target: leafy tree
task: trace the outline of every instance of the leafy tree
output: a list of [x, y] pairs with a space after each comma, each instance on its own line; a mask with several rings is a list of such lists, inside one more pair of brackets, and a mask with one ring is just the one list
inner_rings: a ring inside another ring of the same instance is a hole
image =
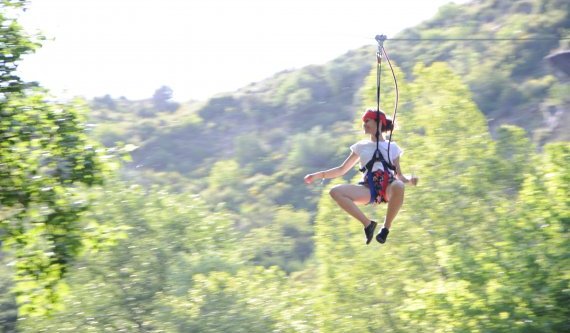
[[527, 136], [527, 134], [523, 129], [513, 126], [505, 126], [500, 127], [497, 133], [497, 141], [495, 147], [496, 150], [495, 155], [497, 157], [494, 168], [494, 182], [508, 191], [507, 193], [517, 193], [524, 180], [529, 173], [537, 171], [538, 162], [534, 157], [534, 148]]
[[[105, 235], [111, 243], [103, 248], [90, 247], [75, 263], [65, 278], [70, 290], [62, 299], [63, 309], [41, 320], [31, 318], [21, 319], [19, 328], [22, 332], [55, 331], [64, 329], [82, 331], [128, 330], [149, 331], [168, 330], [169, 325], [175, 325], [173, 316], [169, 316], [169, 304], [166, 300], [184, 296], [197, 282], [194, 276], [200, 274], [206, 275], [213, 271], [222, 272], [234, 272], [239, 262], [235, 249], [237, 242], [231, 230], [232, 222], [224, 212], [214, 213], [197, 196], [185, 194], [177, 195], [156, 187], [147, 189], [116, 181], [107, 185], [94, 193], [94, 208], [83, 216], [91, 229], [107, 226]], [[172, 311], [180, 311], [182, 307]]]
[[203, 193], [204, 197], [214, 204], [224, 202], [235, 209], [244, 199], [241, 187], [243, 176], [243, 171], [235, 160], [217, 161], [212, 167], [207, 180], [208, 184], [208, 188]]
[[171, 101], [173, 93], [173, 90], [169, 87], [163, 86], [158, 89], [154, 92], [152, 99], [155, 109], [159, 111], [168, 111], [172, 112], [179, 108], [179, 104]]
[[19, 92], [29, 85], [23, 82], [15, 73], [19, 61], [22, 56], [33, 52], [40, 46], [39, 41], [43, 38], [39, 36], [35, 39], [25, 33], [23, 29], [14, 16], [14, 12], [23, 9], [27, 1], [25, 0], [4, 0], [0, 2], [0, 38], [2, 47], [0, 49], [0, 104], [6, 98], [6, 94], [10, 93]]
[[[478, 273], [474, 268], [474, 256], [478, 251], [479, 245], [491, 236], [490, 226], [481, 222], [491, 223], [493, 219], [483, 203], [492, 188], [489, 183], [492, 168], [488, 163], [494, 148], [483, 116], [477, 109], [466, 86], [442, 63], [427, 67], [418, 66], [414, 75], [417, 79], [407, 87], [415, 104], [401, 110], [398, 140], [405, 151], [403, 162], [404, 171], [414, 167], [422, 179], [420, 188], [407, 190], [405, 206], [394, 226], [392, 242], [380, 252], [374, 246], [364, 247], [362, 227], [343, 212], [326, 196], [321, 199], [316, 225], [316, 259], [319, 264], [319, 293], [322, 297], [317, 303], [316, 312], [323, 314], [318, 328], [323, 332], [372, 332], [380, 327], [387, 332], [414, 331], [420, 332], [454, 330], [461, 328], [460, 318], [475, 316], [482, 309], [469, 307], [476, 298]], [[381, 222], [382, 212], [371, 211], [385, 207], [374, 208], [368, 211], [373, 218], [378, 214]], [[441, 88], [436, 91], [432, 89], [434, 82]], [[464, 330], [474, 327], [468, 322]]]
[[101, 109], [106, 109], [114, 111], [118, 110], [117, 109], [117, 104], [109, 94], [107, 94], [101, 97], [95, 97], [92, 102], [91, 105], [92, 108]]
[[462, 75], [472, 90], [474, 99], [483, 113], [493, 120], [492, 125], [507, 123], [523, 127], [528, 131], [540, 130], [542, 124], [541, 113], [537, 112], [541, 101], [548, 97], [546, 92], [553, 83], [544, 86], [544, 91], [528, 96], [528, 90], [524, 88], [528, 81], [541, 80], [549, 75], [547, 67], [542, 65], [544, 57], [557, 49], [564, 49], [564, 41], [556, 39], [560, 37], [566, 37], [570, 24], [569, 16], [570, 8], [568, 1], [560, 0], [507, 1], [486, 0], [459, 5], [451, 5], [443, 6], [435, 17], [413, 28], [406, 30], [397, 37], [418, 38], [463, 38], [470, 36], [485, 38], [536, 38], [536, 40], [520, 41], [501, 41], [485, 42], [471, 41], [446, 43], [429, 41], [408, 43], [401, 42], [390, 44], [391, 53], [407, 74], [411, 74], [416, 63], [420, 62], [428, 65], [440, 61], [445, 61], [458, 73]]
[[13, 250], [17, 259], [16, 269], [18, 300], [22, 307], [22, 313], [38, 311], [44, 306], [56, 302], [59, 281], [83, 246], [84, 231], [78, 220], [89, 207], [89, 196], [82, 192], [86, 187], [102, 183], [108, 166], [102, 159], [102, 151], [86, 137], [80, 104], [60, 104], [44, 102], [46, 96], [40, 93], [29, 93], [18, 96], [12, 94], [4, 104], [0, 132], [3, 138], [0, 159], [0, 186], [2, 190], [0, 197], [4, 215], [0, 231], [0, 236], [5, 246]]
[[242, 258], [247, 259], [250, 264], [255, 266], [260, 265], [265, 267], [278, 266], [284, 271], [289, 273], [301, 270], [305, 260], [309, 259], [313, 253], [313, 243], [311, 239], [314, 235], [310, 221], [311, 215], [305, 211], [296, 211], [291, 207], [283, 206], [278, 208], [272, 221], [267, 221], [259, 227], [249, 231], [245, 236], [242, 243]]
[[28, 89], [14, 73], [17, 63], [22, 55], [32, 52], [37, 45], [8, 14], [24, 7], [26, 1], [3, 1], [0, 22], [3, 45], [0, 58], [0, 91], [3, 95], [0, 99], [0, 210], [0, 242], [8, 252], [15, 257], [15, 290], [21, 314], [41, 314], [53, 308], [57, 302], [63, 287], [60, 282], [68, 267], [83, 247], [86, 234], [81, 225], [77, 222], [89, 207], [89, 197], [82, 192], [86, 187], [102, 183], [108, 165], [103, 162], [102, 151], [87, 137], [82, 111], [84, 107], [81, 102], [59, 103], [50, 101], [46, 93], [38, 89]]
[[14, 285], [13, 280], [13, 267], [8, 261], [10, 258], [0, 251], [0, 332], [4, 332], [8, 333], [12, 332], [16, 332], [16, 325], [18, 317], [17, 310], [17, 306], [15, 298], [11, 291]]
[[283, 299], [285, 294], [283, 287], [285, 280], [283, 273], [276, 269], [264, 270], [260, 268], [254, 268], [241, 271], [234, 276], [224, 272], [213, 272], [208, 275], [196, 275], [194, 287], [183, 297], [168, 299], [166, 305], [173, 310], [175, 320], [170, 321], [172, 327], [169, 331], [188, 332], [222, 332], [226, 331], [237, 332], [265, 332], [274, 331], [278, 323], [282, 326], [288, 326], [284, 320], [278, 322], [280, 313], [285, 303]]
[[[307, 133], [301, 133], [291, 137], [290, 142], [288, 143], [290, 151], [284, 164], [285, 168], [301, 167], [305, 170], [311, 170], [330, 167], [331, 163], [338, 157], [340, 148], [337, 143], [338, 138], [336, 138], [330, 133], [326, 132], [320, 127], [315, 127]], [[343, 153], [347, 153], [345, 150]]]
[[[536, 159], [531, 145], [520, 129], [509, 127], [502, 128], [496, 147], [478, 134], [484, 127], [463, 104], [462, 108], [445, 107], [446, 114], [455, 119], [445, 127], [447, 133], [422, 131], [424, 144], [419, 151], [414, 150], [414, 155], [429, 154], [430, 145], [438, 141], [445, 142], [450, 134], [456, 144], [440, 145], [437, 164], [433, 169], [421, 171], [425, 184], [425, 173], [439, 182], [428, 185], [429, 190], [411, 193], [407, 200], [412, 201], [413, 221], [429, 220], [429, 233], [437, 236], [438, 240], [429, 245], [433, 252], [436, 266], [441, 275], [419, 282], [421, 275], [417, 273], [404, 289], [413, 292], [406, 299], [402, 318], [416, 331], [428, 331], [433, 323], [425, 322], [428, 316], [440, 330], [466, 331], [489, 330], [495, 331], [554, 332], [565, 329], [567, 323], [560, 319], [567, 315], [556, 305], [565, 299], [562, 289], [568, 282], [560, 272], [558, 263], [565, 263], [560, 251], [566, 246], [563, 228], [556, 212], [567, 210], [566, 201], [559, 196], [567, 194], [568, 188], [560, 185], [566, 173], [565, 150], [560, 148], [548, 158], [559, 161], [554, 164], [539, 162], [544, 171], [535, 171], [532, 165]], [[422, 119], [430, 120], [434, 129], [442, 128], [437, 116], [422, 107], [415, 107], [414, 114], [415, 123]], [[516, 206], [510, 197], [522, 186]], [[437, 73], [435, 67], [423, 72], [422, 78]], [[558, 196], [554, 200], [563, 205], [553, 205], [547, 200], [557, 192]], [[446, 171], [447, 175], [435, 176], [434, 171]], [[449, 81], [450, 77], [439, 72], [438, 77]], [[453, 153], [444, 147], [461, 147]], [[540, 176], [547, 170], [552, 170], [548, 178]], [[477, 142], [487, 150], [478, 152]], [[446, 91], [452, 92], [456, 83], [447, 87]], [[423, 211], [428, 214], [422, 219], [418, 214]], [[406, 139], [418, 143], [412, 135]], [[437, 100], [437, 96], [430, 95], [429, 100]], [[448, 94], [446, 102], [453, 103]], [[477, 162], [466, 153], [476, 156]], [[499, 164], [491, 162], [497, 158]], [[420, 111], [427, 117], [419, 116]], [[461, 112], [461, 117], [453, 111]], [[559, 189], [552, 192], [551, 187]]]
[[495, 232], [495, 245], [490, 250], [491, 256], [484, 256], [486, 264], [481, 267], [489, 272], [484, 275], [486, 300], [485, 304], [489, 312], [500, 314], [495, 317], [490, 317], [486, 325], [502, 331], [523, 332], [560, 332], [568, 329], [568, 310], [560, 304], [568, 302], [567, 288], [569, 279], [563, 268], [568, 265], [568, 258], [564, 254], [568, 244], [568, 187], [567, 182], [569, 173], [567, 165], [569, 154], [568, 144], [555, 144], [546, 146], [545, 153], [540, 158], [543, 172], [527, 173], [517, 200], [519, 204], [515, 206], [506, 202], [497, 209], [500, 223]]

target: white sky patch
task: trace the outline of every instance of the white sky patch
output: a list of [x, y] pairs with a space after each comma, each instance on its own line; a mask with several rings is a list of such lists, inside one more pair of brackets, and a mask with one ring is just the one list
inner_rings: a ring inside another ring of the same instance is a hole
[[[19, 68], [19, 76], [28, 81], [37, 81], [57, 95], [81, 95], [89, 98], [109, 94], [115, 97], [124, 96], [131, 99], [149, 98], [160, 85], [168, 85], [174, 90], [176, 100], [205, 99], [217, 93], [235, 90], [252, 82], [259, 81], [285, 69], [299, 68], [311, 64], [322, 64], [358, 47], [375, 44], [374, 35], [385, 34], [389, 37], [402, 30], [432, 17], [440, 6], [450, 2], [446, 0], [409, 0], [387, 1], [373, 0], [97, 0], [32, 0], [29, 9], [22, 15], [20, 20], [29, 31], [41, 30], [49, 39], [36, 54], [25, 57]], [[456, 0], [456, 4], [467, 0]]]

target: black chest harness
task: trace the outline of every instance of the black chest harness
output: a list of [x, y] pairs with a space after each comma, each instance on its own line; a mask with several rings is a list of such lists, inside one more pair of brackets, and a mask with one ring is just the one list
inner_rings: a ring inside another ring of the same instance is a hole
[[[391, 170], [396, 174], [396, 169], [394, 165], [389, 162], [389, 150], [390, 146], [388, 146], [388, 162], [379, 149], [379, 144], [377, 139], [377, 146], [372, 158], [366, 165], [358, 171], [365, 173], [365, 181], [367, 184], [370, 191], [370, 199], [369, 204], [376, 202], [387, 202], [386, 194], [386, 190], [390, 182], [392, 175]], [[373, 167], [376, 162], [380, 162], [383, 166], [383, 170], [372, 171]], [[378, 190], [376, 182], [381, 179], [380, 193]], [[377, 136], [380, 134], [377, 131]]]

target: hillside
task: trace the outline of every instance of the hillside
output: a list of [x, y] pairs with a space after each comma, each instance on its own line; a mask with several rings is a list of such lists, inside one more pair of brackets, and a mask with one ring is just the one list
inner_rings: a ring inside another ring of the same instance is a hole
[[[387, 41], [386, 47], [392, 59], [409, 76], [416, 63], [430, 64], [437, 61], [447, 62], [470, 87], [477, 104], [486, 116], [492, 129], [504, 124], [512, 124], [525, 128], [533, 140], [540, 145], [550, 141], [570, 139], [567, 126], [570, 90], [564, 75], [555, 76], [553, 68], [543, 58], [557, 50], [568, 48], [568, 38], [570, 3], [562, 0], [550, 1], [505, 1], [487, 0], [461, 5], [452, 4], [442, 7], [434, 18], [399, 34], [394, 38], [546, 38], [541, 40], [470, 41]], [[350, 122], [360, 109], [358, 92], [366, 76], [375, 64], [375, 46], [366, 46], [341, 56], [329, 63], [279, 73], [261, 82], [254, 83], [233, 93], [214, 97], [200, 105], [180, 108], [178, 117], [165, 117], [139, 106], [137, 113], [146, 112], [142, 120], [118, 122], [118, 129], [124, 127], [126, 131], [117, 130], [117, 123], [100, 117], [103, 108], [94, 107], [95, 120], [101, 127], [113, 123], [115, 140], [130, 142], [134, 136], [141, 148], [134, 154], [135, 163], [157, 170], [193, 173], [214, 161], [233, 156], [240, 143], [255, 138], [259, 147], [259, 156], [276, 155], [289, 150], [292, 136], [319, 126], [326, 132], [335, 127], [335, 123]], [[109, 145], [113, 140], [106, 134], [99, 137]], [[215, 139], [221, 136], [227, 138], [226, 143]], [[401, 96], [405, 101], [407, 91], [401, 91]], [[205, 143], [214, 146], [204, 151]], [[552, 39], [560, 36], [567, 40]], [[152, 119], [160, 119], [156, 125]]]
[[[106, 97], [93, 102], [92, 121], [98, 125], [95, 134], [109, 146], [117, 142], [132, 143], [140, 147], [132, 153], [133, 161], [124, 171], [124, 176], [139, 183], [167, 185], [177, 191], [200, 194], [211, 204], [222, 205], [235, 214], [236, 227], [245, 232], [275, 221], [278, 209], [283, 207], [300, 213], [314, 212], [322, 186], [312, 187], [302, 186], [302, 176], [309, 172], [334, 166], [345, 158], [349, 144], [357, 139], [359, 133], [354, 121], [375, 88], [375, 46], [366, 46], [349, 52], [326, 64], [307, 66], [301, 69], [281, 72], [263, 81], [251, 84], [233, 93], [216, 96], [204, 102], [187, 102], [177, 108], [169, 107], [167, 87], [147, 101], [114, 100]], [[493, 135], [500, 125], [516, 125], [525, 129], [529, 138], [538, 148], [550, 141], [569, 140], [568, 110], [570, 106], [570, 90], [567, 77], [557, 74], [543, 59], [557, 50], [567, 48], [569, 25], [570, 2], [560, 0], [510, 1], [484, 0], [462, 5], [451, 4], [443, 7], [435, 17], [394, 37], [399, 38], [509, 38], [501, 41], [386, 41], [386, 47], [393, 61], [403, 73], [400, 77], [400, 106], [404, 114], [414, 108], [424, 108], [413, 100], [413, 91], [406, 91], [406, 81], [421, 79], [411, 74], [417, 65], [444, 62], [468, 85], [473, 99], [486, 118]], [[294, 227], [304, 245], [294, 254], [299, 261], [310, 256], [312, 248], [303, 243], [313, 235], [306, 225], [313, 222], [313, 213], [309, 213], [311, 218]], [[384, 69], [385, 83], [383, 93], [389, 102], [393, 95], [390, 74]], [[435, 94], [446, 84], [443, 77], [430, 83]], [[406, 140], [397, 131], [395, 141]], [[543, 38], [524, 40], [507, 40], [517, 38]], [[386, 103], [385, 109], [391, 110], [391, 103]], [[566, 39], [551, 39], [560, 35]]]
[[[325, 65], [313, 65], [294, 71], [281, 72], [266, 80], [247, 86], [232, 94], [213, 97], [205, 102], [185, 104], [175, 111], [163, 112], [151, 112], [153, 101], [127, 101], [123, 99], [114, 104], [115, 110], [111, 110], [99, 100], [93, 104], [92, 121], [98, 125], [96, 135], [108, 145], [113, 141], [133, 143], [141, 147], [133, 153], [134, 163], [158, 171], [174, 171], [188, 175], [203, 176], [212, 163], [223, 158], [236, 158], [243, 164], [257, 164], [256, 168], [266, 174], [273, 174], [283, 161], [282, 156], [288, 151], [295, 140], [293, 136], [315, 130], [327, 135], [327, 131], [353, 133], [352, 122], [359, 99], [355, 95], [372, 67], [367, 59], [369, 55], [364, 48], [346, 54]], [[248, 156], [234, 155], [238, 151], [253, 150]], [[142, 109], [146, 116], [140, 116]]]
[[492, 41], [488, 40], [476, 41], [471, 40], [435, 41], [393, 41], [390, 45], [394, 58], [408, 75], [416, 63], [421, 62], [428, 65], [437, 61], [447, 62], [470, 87], [477, 104], [486, 116], [493, 130], [503, 124], [512, 124], [525, 128], [535, 142], [541, 145], [547, 142], [570, 139], [568, 108], [570, 92], [567, 75], [557, 70], [545, 58], [556, 51], [570, 49], [570, 2], [562, 0], [532, 1], [487, 0], [483, 1], [473, 1], [466, 5], [450, 4], [441, 8], [434, 18], [399, 34], [396, 38], [407, 39], [432, 39], [493, 38], [506, 40]]

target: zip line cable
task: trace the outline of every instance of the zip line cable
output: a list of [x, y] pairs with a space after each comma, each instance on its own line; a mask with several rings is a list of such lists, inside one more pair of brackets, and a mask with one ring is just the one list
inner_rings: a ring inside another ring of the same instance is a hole
[[[386, 41], [409, 42], [419, 42], [426, 41], [443, 42], [447, 41], [468, 42], [483, 42], [506, 41], [520, 42], [529, 41], [561, 41], [570, 40], [570, 36], [554, 35], [541, 35], [533, 37], [463, 37], [459, 36], [455, 37], [407, 37], [401, 36], [403, 37], [386, 38]], [[335, 39], [339, 36], [346, 37], [350, 37], [354, 40], [370, 41], [370, 37], [365, 35], [338, 32], [340, 33], [335, 34]]]
[[536, 37], [514, 38], [478, 38], [473, 38], [387, 38], [387, 40], [392, 41], [443, 41], [441, 42], [450, 41], [553, 41], [570, 40], [570, 37], [552, 37], [554, 38], [546, 37]]

